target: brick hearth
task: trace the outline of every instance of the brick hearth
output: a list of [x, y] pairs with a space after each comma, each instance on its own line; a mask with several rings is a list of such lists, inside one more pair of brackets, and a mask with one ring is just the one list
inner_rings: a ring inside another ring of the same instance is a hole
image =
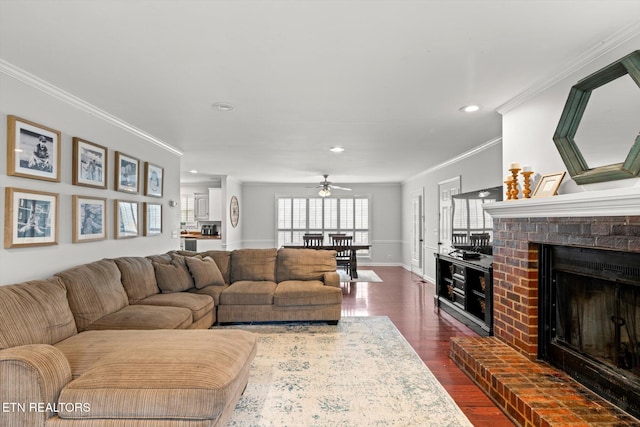
[[[541, 243], [640, 252], [640, 216], [599, 216], [595, 217], [580, 217], [494, 218], [494, 296], [493, 300], [494, 318], [494, 337], [452, 341], [452, 358], [499, 404], [522, 426], [569, 425], [575, 426], [592, 425], [598, 413], [606, 415], [606, 424], [599, 424], [605, 419], [598, 419], [598, 425], [638, 425], [638, 421], [607, 404], [580, 385], [545, 363], [537, 362], [538, 350], [538, 245]], [[555, 383], [563, 392], [561, 398], [549, 391]], [[563, 378], [563, 385], [571, 384], [571, 388], [559, 387], [558, 378]], [[572, 410], [566, 413], [567, 400], [571, 400]], [[557, 416], [562, 413], [570, 417], [562, 421]], [[521, 384], [513, 383], [514, 376], [521, 380]], [[522, 392], [528, 389], [534, 392]]]

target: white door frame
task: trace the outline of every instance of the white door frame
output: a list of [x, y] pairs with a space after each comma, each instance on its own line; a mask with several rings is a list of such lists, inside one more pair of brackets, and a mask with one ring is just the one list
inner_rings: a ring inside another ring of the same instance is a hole
[[451, 196], [460, 193], [461, 185], [461, 176], [459, 176], [442, 181], [438, 183], [438, 203], [439, 208], [438, 233], [438, 252], [448, 252], [452, 246], [451, 235], [452, 226], [451, 222], [452, 202]]
[[418, 190], [414, 190], [411, 194], [411, 271], [423, 277], [424, 275], [424, 257], [425, 253], [424, 242], [424, 187]]

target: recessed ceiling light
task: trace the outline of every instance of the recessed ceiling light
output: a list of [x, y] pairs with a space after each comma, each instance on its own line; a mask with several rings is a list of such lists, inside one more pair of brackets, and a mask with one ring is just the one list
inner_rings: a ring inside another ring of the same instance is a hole
[[460, 111], [465, 112], [475, 112], [479, 110], [481, 108], [477, 105], [467, 105], [469, 106], [464, 106], [459, 109]]
[[230, 104], [226, 103], [216, 103], [212, 105], [219, 111], [228, 112], [228, 111], [232, 111], [234, 108], [234, 106]]
[[331, 152], [338, 153], [343, 152], [345, 149], [342, 147], [338, 146], [334, 146], [329, 149]]
[[193, 174], [197, 174], [198, 172], [198, 170], [192, 169], [193, 170], [189, 170], [188, 172]]

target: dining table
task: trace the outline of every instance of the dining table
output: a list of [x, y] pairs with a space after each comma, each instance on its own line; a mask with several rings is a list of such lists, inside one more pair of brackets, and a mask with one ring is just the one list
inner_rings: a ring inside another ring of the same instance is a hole
[[329, 244], [306, 246], [298, 244], [299, 245], [284, 245], [283, 248], [304, 249], [327, 250], [343, 251], [348, 248], [351, 249], [351, 277], [355, 279], [358, 278], [357, 269], [357, 250], [367, 250], [371, 248], [371, 245], [365, 244], [353, 244], [347, 247], [343, 245], [338, 246]]

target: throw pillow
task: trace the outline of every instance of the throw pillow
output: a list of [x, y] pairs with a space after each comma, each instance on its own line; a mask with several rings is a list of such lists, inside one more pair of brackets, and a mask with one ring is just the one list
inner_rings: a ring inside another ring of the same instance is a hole
[[185, 260], [195, 284], [196, 288], [200, 289], [207, 286], [216, 285], [222, 286], [225, 285], [224, 279], [220, 270], [214, 260], [209, 256], [202, 258], [197, 256], [195, 257], [185, 257]]
[[156, 276], [157, 283], [162, 293], [174, 293], [188, 290], [194, 286], [193, 280], [182, 256], [172, 256], [172, 260], [170, 264], [153, 263]]

